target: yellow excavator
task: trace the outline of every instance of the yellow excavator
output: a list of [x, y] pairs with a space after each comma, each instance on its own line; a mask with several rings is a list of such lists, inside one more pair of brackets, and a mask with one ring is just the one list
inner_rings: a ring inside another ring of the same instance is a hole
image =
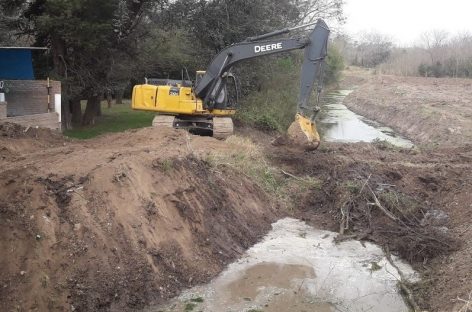
[[[143, 85], [137, 85], [133, 88], [132, 101], [132, 109], [154, 111], [158, 113], [153, 122], [153, 126], [163, 126], [186, 129], [193, 132], [210, 134], [219, 139], [224, 139], [233, 134], [233, 124], [231, 116], [235, 114], [239, 97], [238, 82], [231, 72], [231, 68], [242, 61], [255, 58], [289, 51], [297, 49], [304, 49], [304, 60], [301, 72], [301, 81], [297, 112], [294, 122], [289, 129], [288, 134], [296, 143], [315, 148], [319, 145], [320, 140], [314, 120], [317, 110], [309, 101], [316, 83], [318, 98], [321, 91], [324, 60], [327, 55], [327, 44], [330, 30], [321, 18], [318, 22], [275, 31], [262, 35], [248, 38], [242, 42], [234, 44], [222, 50], [212, 61], [206, 71], [197, 71], [195, 82], [191, 81], [187, 72], [187, 79], [176, 80], [164, 79], [147, 79]], [[273, 38], [299, 29], [303, 29], [314, 26], [308, 36], [295, 38]]]

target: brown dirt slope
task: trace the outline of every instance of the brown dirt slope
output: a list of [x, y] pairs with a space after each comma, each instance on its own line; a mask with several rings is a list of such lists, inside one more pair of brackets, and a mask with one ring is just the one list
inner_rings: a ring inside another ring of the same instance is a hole
[[228, 168], [215, 171], [204, 161], [206, 151], [214, 149], [223, 151], [232, 147], [212, 139], [191, 136], [184, 132], [167, 129], [145, 129], [104, 136], [87, 142], [71, 141], [40, 130], [4, 125], [0, 128], [0, 247], [2, 251], [0, 262], [0, 298], [2, 310], [65, 311], [133, 311], [176, 294], [182, 288], [206, 281], [221, 271], [223, 267], [255, 242], [268, 230], [276, 213], [265, 193], [246, 177]]
[[385, 75], [372, 75], [365, 71], [345, 71], [345, 81], [341, 84], [345, 88], [355, 87], [355, 91], [346, 98], [344, 103], [352, 110], [366, 117], [380, 122], [392, 128], [402, 134], [410, 138], [416, 143], [425, 146], [435, 146], [439, 145], [454, 146], [472, 142], [472, 81], [468, 79], [404, 77]]
[[[401, 160], [406, 164], [423, 158], [420, 166], [416, 165], [404, 167], [402, 176], [412, 176], [431, 188], [431, 192], [425, 192], [413, 184], [404, 191], [424, 197], [422, 201], [433, 208], [446, 212], [448, 221], [446, 225], [452, 235], [463, 244], [458, 250], [448, 255], [442, 255], [424, 263], [420, 269], [424, 275], [424, 279], [417, 289], [417, 295], [423, 299], [423, 305], [432, 311], [465, 311], [464, 303], [472, 300], [472, 230], [470, 223], [472, 210], [472, 189], [471, 178], [472, 158], [470, 154], [472, 139], [472, 81], [468, 79], [401, 77], [385, 75], [374, 75], [364, 70], [352, 69], [345, 72], [345, 80], [340, 84], [342, 88], [355, 90], [346, 99], [344, 103], [355, 112], [389, 126], [409, 138], [420, 147], [419, 156], [410, 156]], [[387, 165], [394, 170], [398, 170], [397, 164], [391, 163]]]

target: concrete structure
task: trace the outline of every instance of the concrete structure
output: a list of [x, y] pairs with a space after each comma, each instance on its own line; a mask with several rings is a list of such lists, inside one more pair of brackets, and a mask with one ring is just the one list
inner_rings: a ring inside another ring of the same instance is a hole
[[6, 118], [7, 116], [7, 103], [5, 102], [0, 102], [0, 120]]
[[0, 47], [1, 56], [0, 77], [0, 122], [11, 122], [32, 127], [44, 127], [54, 129], [61, 129], [61, 83], [57, 81], [43, 80], [30, 80], [35, 78], [31, 52], [35, 50], [48, 50], [44, 48]]
[[48, 82], [45, 80], [4, 80], [5, 97], [7, 104], [7, 116], [11, 117], [29, 115], [47, 113], [54, 109], [54, 94], [61, 94], [61, 83], [57, 81], [50, 81], [49, 87], [49, 105], [48, 102]]
[[44, 80], [10, 80], [4, 81], [5, 101], [0, 104], [0, 121], [12, 122], [27, 126], [37, 127], [36, 126], [54, 129], [61, 129], [60, 119], [61, 83], [57, 81], [50, 81], [48, 86], [48, 82]]

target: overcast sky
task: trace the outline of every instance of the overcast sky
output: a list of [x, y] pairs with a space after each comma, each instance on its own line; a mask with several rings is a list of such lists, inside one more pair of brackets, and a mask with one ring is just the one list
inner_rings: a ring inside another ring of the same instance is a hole
[[346, 4], [345, 9], [345, 14], [347, 18], [347, 22], [343, 27], [344, 31], [351, 35], [354, 35], [362, 31], [369, 31], [373, 30], [379, 32], [392, 36], [396, 43], [404, 45], [408, 45], [417, 40], [421, 33], [434, 29], [442, 29], [452, 33], [462, 32], [467, 31], [472, 33], [472, 0], [362, 0], [345, 0]]

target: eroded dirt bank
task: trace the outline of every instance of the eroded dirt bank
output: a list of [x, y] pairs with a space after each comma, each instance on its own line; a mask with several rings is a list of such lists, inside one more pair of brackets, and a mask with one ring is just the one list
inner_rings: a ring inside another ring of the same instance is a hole
[[472, 81], [468, 79], [404, 77], [385, 75], [374, 75], [366, 71], [353, 69], [344, 72], [345, 78], [340, 87], [349, 89], [354, 88], [354, 92], [345, 99], [344, 104], [357, 113], [370, 119], [375, 120], [390, 127], [421, 145], [428, 147], [441, 145], [454, 146], [472, 142]]
[[[463, 306], [471, 300], [472, 282], [472, 267], [469, 260], [472, 255], [472, 228], [470, 224], [470, 216], [472, 212], [472, 188], [470, 176], [472, 164], [472, 158], [470, 152], [472, 148], [472, 82], [466, 79], [402, 77], [383, 75], [374, 75], [368, 72], [354, 69], [345, 72], [345, 78], [340, 88], [355, 90], [345, 99], [344, 104], [357, 113], [382, 123], [414, 141], [418, 146], [418, 154], [401, 160], [402, 171], [406, 173], [404, 177], [415, 177], [431, 187], [430, 192], [425, 192], [413, 185], [404, 189], [432, 208], [446, 212], [448, 221], [445, 225], [453, 236], [463, 244], [453, 253], [434, 257], [420, 265], [424, 275], [424, 282], [417, 289], [416, 295], [423, 300], [422, 307], [435, 311], [468, 310]], [[385, 162], [386, 166], [396, 171], [397, 163]], [[409, 165], [422, 158], [421, 164]]]
[[207, 281], [267, 232], [276, 215], [275, 207], [262, 190], [245, 176], [228, 167], [214, 171], [203, 159], [205, 151], [216, 149], [224, 151], [232, 146], [209, 138], [191, 137], [186, 132], [148, 129], [107, 136], [86, 142], [69, 141], [45, 131], [30, 129], [26, 134], [23, 128], [7, 125], [1, 127], [0, 182], [0, 242], [2, 253], [0, 264], [0, 294], [2, 309], [24, 311], [94, 311], [98, 310], [127, 311], [141, 309], [147, 304], [174, 296], [183, 288]]

